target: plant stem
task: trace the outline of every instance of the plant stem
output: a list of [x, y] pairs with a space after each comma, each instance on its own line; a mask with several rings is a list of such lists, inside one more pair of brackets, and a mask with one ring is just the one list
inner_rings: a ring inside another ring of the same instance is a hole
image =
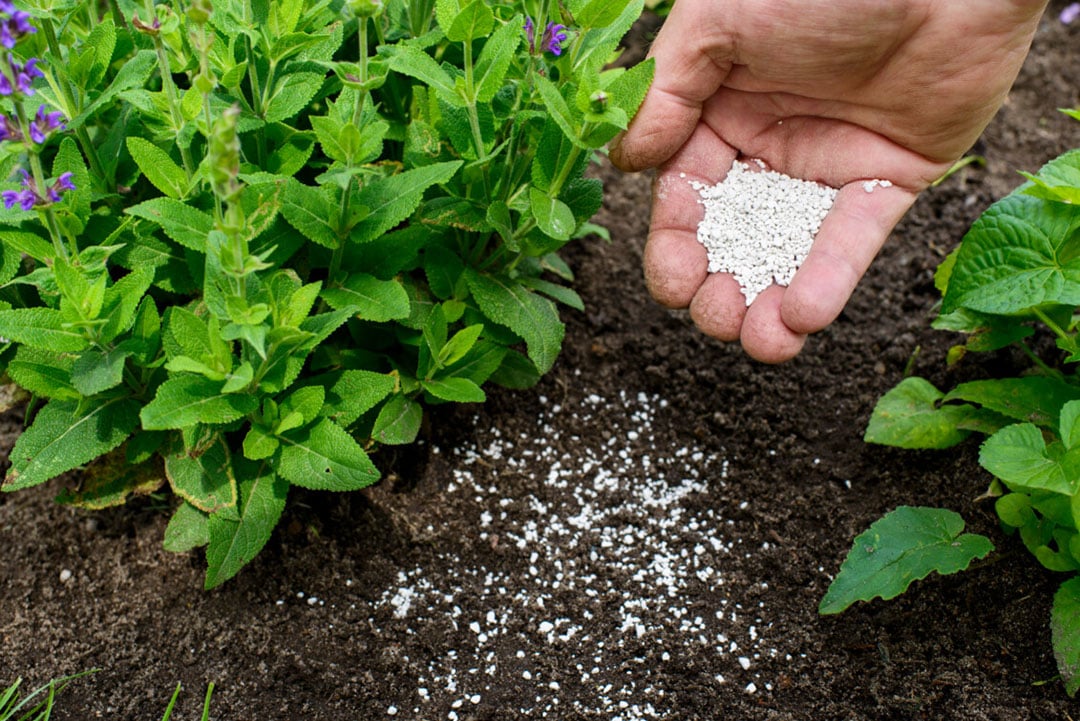
[[[157, 55], [162, 85], [168, 101], [173, 129], [178, 135], [184, 124], [177, 89], [173, 80], [167, 52], [163, 42], [158, 35], [153, 35], [153, 41]], [[179, 147], [187, 181], [190, 181], [194, 173], [194, 165], [189, 148], [176, 143]], [[145, 0], [145, 6], [151, 23], [155, 15], [154, 0]]]

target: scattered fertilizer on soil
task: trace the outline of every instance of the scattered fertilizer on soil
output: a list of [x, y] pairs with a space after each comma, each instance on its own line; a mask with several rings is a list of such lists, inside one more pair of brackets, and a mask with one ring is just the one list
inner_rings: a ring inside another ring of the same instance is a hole
[[[761, 542], [743, 543], [743, 526], [727, 515], [745, 516], [747, 502], [716, 503], [714, 492], [725, 488], [730, 464], [714, 448], [668, 447], [654, 434], [655, 418], [668, 405], [658, 397], [621, 392], [616, 399], [586, 393], [580, 404], [564, 406], [541, 396], [535, 429], [508, 438], [496, 428], [479, 432], [476, 446], [444, 451], [454, 479], [445, 492], [449, 503], [474, 503], [477, 535], [470, 542], [493, 548], [500, 556], [497, 564], [469, 562], [453, 548], [441, 547], [427, 564], [400, 571], [397, 582], [372, 601], [370, 624], [390, 641], [401, 636], [429, 639], [424, 658], [412, 658], [418, 671], [413, 692], [395, 701], [398, 714], [408, 708], [415, 719], [516, 718], [602, 718], [608, 721], [677, 718], [676, 704], [661, 680], [672, 673], [698, 674], [692, 659], [706, 659], [711, 673], [701, 677], [702, 694], [712, 685], [732, 684], [748, 693], [774, 689], [764, 661], [790, 659], [771, 638], [766, 609], [767, 584], [747, 581], [737, 571]], [[596, 435], [563, 437], [563, 417], [596, 425]], [[515, 494], [507, 494], [508, 477], [514, 477]]]
[[831, 208], [838, 192], [834, 188], [767, 170], [761, 161], [754, 161], [761, 170], [752, 170], [749, 164], [735, 160], [723, 182], [713, 186], [691, 180], [692, 187], [699, 192], [706, 213], [698, 225], [697, 238], [708, 251], [709, 273], [723, 272], [731, 273], [742, 289], [747, 305], [773, 283], [788, 285], [807, 255], [822, 222]]

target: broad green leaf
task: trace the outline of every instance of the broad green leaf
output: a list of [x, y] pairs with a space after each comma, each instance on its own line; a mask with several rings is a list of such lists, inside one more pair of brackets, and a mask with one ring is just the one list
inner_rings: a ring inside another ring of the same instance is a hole
[[440, 99], [451, 105], [464, 107], [466, 103], [457, 90], [454, 81], [446, 70], [435, 60], [421, 49], [411, 45], [398, 44], [390, 49], [389, 66], [391, 70], [415, 78], [436, 91]]
[[75, 188], [64, 193], [60, 203], [53, 205], [53, 211], [57, 220], [69, 233], [77, 235], [82, 233], [91, 215], [92, 188], [89, 174], [81, 152], [73, 138], [65, 137], [61, 142], [60, 147], [53, 161], [52, 170], [53, 176], [58, 178], [65, 173], [71, 173], [71, 181]]
[[384, 444], [391, 445], [403, 445], [410, 444], [415, 440], [420, 429], [423, 416], [423, 408], [419, 403], [403, 395], [399, 394], [393, 396], [380, 410], [372, 430], [372, 438]]
[[1031, 422], [1006, 426], [985, 440], [980, 450], [979, 463], [988, 471], [1003, 481], [1013, 490], [1044, 490], [1071, 496], [1080, 490], [1080, 448], [1065, 450], [1060, 443], [1047, 444], [1040, 429]]
[[[504, 346], [484, 340], [479, 340], [465, 356], [455, 363], [447, 365], [443, 371], [444, 376], [458, 376], [468, 378], [478, 385], [482, 385], [499, 369], [508, 351]], [[525, 363], [532, 367], [531, 363], [519, 355]]]
[[583, 8], [574, 14], [574, 19], [581, 28], [588, 29], [608, 26], [619, 18], [624, 8], [622, 3], [605, 0], [589, 0]]
[[908, 377], [881, 398], [874, 409], [864, 436], [866, 442], [905, 448], [947, 448], [962, 442], [970, 433], [959, 428], [975, 409], [971, 406], [957, 405], [939, 405], [945, 396], [924, 378]]
[[347, 491], [362, 488], [378, 480], [379, 473], [362, 447], [343, 429], [328, 418], [324, 418], [313, 426], [290, 432], [279, 437], [282, 445], [277, 466], [277, 472], [293, 484], [315, 490]]
[[300, 388], [294, 391], [280, 403], [281, 415], [294, 412], [300, 414], [302, 426], [312, 422], [322, 411], [325, 399], [325, 389], [321, 386], [315, 385]]
[[1020, 173], [1032, 181], [1033, 185], [1023, 188], [1021, 192], [1043, 199], [1071, 204], [1080, 204], [1080, 148], [1066, 152], [1044, 165], [1036, 175], [1022, 172]]
[[169, 198], [155, 198], [125, 209], [125, 213], [154, 222], [160, 226], [169, 238], [183, 246], [201, 253], [206, 253], [206, 237], [215, 225], [212, 216], [180, 201]]
[[337, 380], [329, 387], [325, 401], [327, 415], [343, 427], [348, 427], [364, 413], [371, 409], [393, 392], [395, 385], [395, 380], [391, 375], [362, 370], [349, 370], [343, 372]]
[[14, 358], [8, 363], [7, 372], [18, 385], [38, 396], [60, 400], [78, 400], [82, 396], [71, 383], [71, 372], [74, 362], [74, 356], [67, 354], [60, 354], [20, 345]]
[[487, 36], [494, 26], [494, 14], [484, 0], [472, 0], [457, 14], [452, 23], [445, 31], [447, 38], [455, 42], [471, 42], [477, 38]]
[[289, 484], [270, 469], [269, 464], [237, 462], [236, 469], [240, 479], [240, 520], [236, 521], [213, 514], [208, 519], [209, 535], [207, 553], [208, 566], [204, 588], [211, 589], [233, 577], [241, 568], [252, 560], [265, 545], [284, 511]]
[[197, 375], [182, 375], [166, 381], [159, 387], [154, 399], [142, 409], [139, 415], [144, 429], [151, 430], [179, 429], [199, 423], [214, 424], [224, 424], [238, 419], [254, 411], [258, 405], [258, 397], [244, 394], [222, 394], [222, 384]]
[[478, 403], [486, 401], [486, 395], [479, 385], [464, 377], [445, 377], [422, 381], [421, 386], [433, 396], [443, 400], [461, 403]]
[[580, 120], [572, 113], [571, 108], [554, 83], [545, 77], [537, 75], [534, 78], [542, 100], [551, 118], [557, 125], [567, 140], [584, 150], [589, 150], [579, 136], [579, 130]]
[[73, 131], [84, 125], [89, 118], [96, 116], [100, 109], [117, 98], [121, 93], [132, 88], [144, 86], [157, 65], [158, 58], [155, 50], [145, 49], [139, 51], [129, 60], [121, 65], [115, 76], [107, 88], [91, 102], [83, 108], [80, 114], [66, 123], [67, 131]]
[[6, 248], [11, 248], [20, 253], [24, 253], [33, 258], [43, 262], [56, 256], [56, 251], [53, 245], [35, 233], [10, 229], [2, 229], [0, 233], [0, 240]]
[[207, 447], [196, 452], [183, 450], [165, 457], [165, 472], [171, 487], [178, 496], [198, 509], [207, 513], [226, 513], [235, 518], [238, 498], [237, 484], [228, 450], [223, 439], [219, 437]]
[[109, 400], [82, 408], [73, 401], [51, 401], [40, 410], [31, 425], [21, 433], [10, 454], [11, 466], [2, 487], [4, 491], [19, 490], [40, 484], [60, 474], [78, 467], [119, 446], [134, 430], [138, 421], [138, 404], [133, 400], [125, 398]]
[[576, 310], [585, 311], [584, 302], [576, 291], [570, 288], [538, 278], [525, 277], [520, 280], [524, 285]]
[[65, 352], [77, 352], [87, 348], [88, 342], [81, 331], [66, 327], [61, 311], [44, 308], [19, 308], [17, 309], [0, 310], [0, 337], [38, 349], [60, 353]]
[[180, 199], [185, 195], [188, 183], [187, 175], [182, 168], [173, 161], [167, 153], [156, 145], [142, 138], [135, 136], [129, 136], [126, 141], [127, 148], [144, 176], [161, 192], [173, 199]]
[[108, 351], [97, 348], [88, 348], [74, 362], [71, 373], [71, 383], [83, 396], [93, 396], [121, 384], [126, 361], [131, 352], [117, 347]]
[[468, 353], [476, 343], [484, 329], [483, 324], [473, 324], [454, 334], [438, 351], [438, 360], [440, 365], [447, 366], [454, 364]]
[[280, 441], [261, 426], [251, 426], [242, 443], [243, 455], [250, 460], [259, 460], [271, 457], [280, 446]]
[[1060, 415], [1059, 430], [1059, 434], [1066, 448], [1070, 449], [1075, 447], [1080, 446], [1080, 422], [1080, 401], [1070, 401], [1062, 406]]
[[475, 74], [476, 102], [489, 103], [505, 83], [508, 69], [522, 40], [521, 28], [523, 24], [520, 14], [503, 23], [487, 38], [475, 65]]
[[322, 74], [310, 72], [291, 72], [285, 73], [277, 84], [265, 111], [265, 119], [268, 123], [272, 123], [285, 120], [295, 115], [305, 108], [322, 86], [324, 78]]
[[163, 547], [170, 552], [183, 553], [208, 544], [210, 539], [207, 514], [183, 500], [175, 511], [166, 528], [163, 543]]
[[152, 303], [145, 295], [155, 279], [155, 268], [147, 266], [139, 266], [107, 288], [104, 294], [102, 316], [107, 320], [99, 332], [98, 342], [110, 343], [119, 335], [131, 329], [136, 319], [136, 314], [145, 299]]
[[461, 0], [435, 0], [435, 8], [436, 20], [443, 33], [447, 33], [452, 26], [461, 11]]
[[1067, 693], [1070, 697], [1074, 696], [1080, 688], [1080, 578], [1074, 577], [1062, 583], [1054, 597], [1051, 615], [1052, 644], [1055, 658]]
[[327, 194], [320, 188], [305, 185], [294, 179], [290, 179], [285, 190], [281, 212], [289, 223], [309, 239], [325, 247], [333, 249], [340, 245], [340, 240], [334, 227], [336, 223], [337, 211]]
[[550, 197], [544, 192], [535, 187], [530, 187], [530, 194], [531, 208], [539, 229], [550, 237], [560, 241], [568, 241], [572, 236], [577, 224], [573, 213], [567, 205], [557, 198]]
[[942, 304], [942, 313], [949, 313], [961, 307], [992, 314], [1016, 314], [1044, 304], [1080, 305], [1080, 255], [1077, 251], [1076, 233], [1080, 225], [1080, 207], [1045, 201], [1015, 192], [996, 203], [983, 213], [965, 236], [957, 257]]
[[410, 305], [408, 295], [399, 281], [393, 280], [381, 280], [363, 273], [351, 274], [342, 286], [327, 288], [320, 294], [330, 307], [337, 309], [352, 307], [356, 316], [368, 321], [379, 322], [407, 318], [410, 313]]
[[858, 601], [868, 601], [876, 597], [888, 600], [905, 591], [911, 583], [924, 578], [932, 572], [944, 575], [966, 569], [972, 560], [986, 556], [994, 547], [986, 537], [975, 534], [963, 534], [964, 522], [960, 515], [945, 509], [901, 506], [872, 524], [868, 530], [858, 536], [819, 607], [820, 614], [837, 614]]
[[505, 326], [524, 339], [529, 357], [535, 364], [541, 374], [546, 373], [553, 365], [561, 348], [565, 330], [553, 302], [530, 291], [514, 281], [500, 276], [484, 275], [471, 270], [466, 270], [466, 279], [477, 305], [486, 316], [496, 323]]
[[1061, 408], [1066, 402], [1080, 400], [1080, 388], [1058, 379], [1044, 376], [1017, 377], [975, 381], [961, 384], [947, 394], [942, 401], [961, 400], [979, 404], [986, 408], [1016, 420], [1027, 421], [1046, 427], [1056, 426]]
[[449, 181], [461, 166], [463, 161], [450, 161], [412, 169], [392, 176], [368, 183], [354, 195], [354, 206], [366, 208], [367, 212], [352, 229], [350, 238], [353, 242], [366, 243], [376, 239], [409, 217], [419, 205], [426, 190], [431, 187]]

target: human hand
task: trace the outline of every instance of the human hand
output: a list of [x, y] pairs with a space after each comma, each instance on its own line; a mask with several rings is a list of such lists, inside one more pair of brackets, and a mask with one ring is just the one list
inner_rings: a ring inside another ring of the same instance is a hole
[[[700, 330], [724, 341], [740, 340], [748, 355], [766, 362], [782, 362], [799, 353], [808, 334], [823, 329], [837, 316], [893, 228], [919, 194], [973, 144], [1002, 103], [1023, 62], [1047, 0], [899, 0], [875, 3], [864, 0], [678, 0], [649, 53], [656, 59], [656, 78], [630, 129], [612, 144], [611, 159], [624, 171], [658, 167], [644, 269], [649, 292], [667, 307], [687, 308]], [[696, 240], [696, 226], [703, 212], [690, 180], [712, 185], [721, 181], [735, 158], [759, 158], [773, 170], [840, 189], [805, 261], [788, 288], [770, 286], [748, 308], [738, 285], [730, 274], [708, 274], [706, 249]], [[864, 180], [888, 179], [893, 185], [864, 192]]]

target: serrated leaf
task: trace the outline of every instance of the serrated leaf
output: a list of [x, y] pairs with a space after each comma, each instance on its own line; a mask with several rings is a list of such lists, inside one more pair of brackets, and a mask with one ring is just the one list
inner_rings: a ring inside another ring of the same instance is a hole
[[36, 260], [43, 261], [50, 260], [56, 256], [56, 251], [53, 245], [41, 237], [33, 233], [19, 230], [3, 229], [0, 233], [0, 242], [20, 253], [25, 253]]
[[365, 243], [376, 239], [409, 217], [419, 205], [426, 190], [431, 187], [449, 181], [461, 166], [463, 161], [449, 161], [412, 169], [392, 176], [368, 183], [354, 195], [354, 206], [366, 208], [368, 213], [351, 229], [350, 240], [357, 243]]
[[487, 5], [485, 0], [472, 0], [455, 16], [451, 25], [445, 29], [446, 37], [450, 40], [456, 42], [471, 42], [475, 39], [489, 34], [494, 26], [494, 13]]
[[530, 204], [535, 219], [540, 230], [550, 237], [560, 241], [568, 241], [572, 236], [577, 224], [573, 213], [567, 205], [557, 198], [550, 197], [544, 192], [535, 187], [530, 187]]
[[588, 148], [579, 137], [578, 130], [579, 121], [572, 112], [571, 108], [554, 83], [545, 77], [537, 75], [534, 79], [545, 107], [551, 118], [562, 132], [566, 139], [576, 146], [584, 150], [588, 150]]
[[433, 58], [422, 50], [412, 45], [399, 44], [392, 48], [389, 58], [389, 66], [391, 70], [417, 79], [434, 90], [443, 101], [455, 106], [464, 107], [465, 101], [458, 92], [454, 81], [443, 67]]
[[996, 203], [983, 213], [964, 237], [942, 304], [942, 313], [948, 313], [962, 307], [986, 313], [1005, 315], [1019, 313], [1047, 303], [1080, 305], [1080, 255], [1076, 251], [1075, 235], [1080, 225], [1080, 207], [1045, 201], [1015, 192]]
[[97, 348], [91, 348], [84, 351], [74, 362], [71, 373], [71, 383], [78, 392], [85, 396], [92, 396], [122, 384], [123, 375], [126, 359], [131, 355], [130, 351], [118, 347], [107, 351]]
[[486, 395], [480, 386], [465, 377], [446, 377], [422, 381], [421, 386], [434, 397], [444, 400], [461, 403], [479, 403], [486, 401]]
[[1046, 427], [1056, 426], [1062, 405], [1069, 401], [1080, 400], [1080, 389], [1059, 379], [1043, 376], [1028, 376], [1017, 378], [1005, 378], [975, 381], [960, 384], [944, 397], [943, 401], [962, 400], [979, 404], [986, 408], [1016, 420], [1027, 421]]
[[258, 405], [258, 398], [249, 394], [222, 394], [223, 383], [194, 375], [182, 375], [165, 381], [158, 389], [154, 399], [142, 409], [139, 415], [144, 429], [151, 430], [179, 429], [199, 423], [214, 424], [224, 424], [238, 419], [254, 411]]
[[165, 472], [171, 487], [177, 495], [198, 509], [207, 513], [227, 513], [235, 518], [238, 498], [238, 489], [228, 450], [223, 440], [219, 436], [209, 446], [196, 453], [182, 449], [177, 453], [165, 456]]
[[939, 405], [945, 395], [924, 379], [910, 376], [885, 394], [878, 402], [873, 411], [864, 436], [866, 442], [905, 448], [947, 448], [958, 444], [970, 435], [969, 431], [960, 430], [959, 425], [968, 418], [974, 409], [970, 406], [954, 405]]
[[71, 370], [75, 359], [69, 354], [60, 354], [20, 345], [14, 358], [8, 363], [7, 372], [19, 386], [38, 396], [61, 400], [78, 400], [82, 396], [71, 383]]
[[135, 136], [129, 136], [126, 141], [127, 148], [144, 176], [159, 190], [170, 198], [179, 199], [185, 195], [188, 183], [187, 176], [183, 169], [172, 160], [167, 153], [156, 145], [142, 138]]
[[144, 496], [158, 491], [166, 482], [159, 463], [146, 463], [132, 464], [128, 462], [127, 455], [123, 446], [99, 457], [80, 471], [77, 490], [64, 489], [57, 497], [57, 502], [89, 510], [99, 510], [124, 504], [133, 496]]
[[379, 473], [365, 451], [346, 431], [326, 417], [312, 426], [284, 434], [280, 438], [282, 445], [277, 471], [293, 484], [315, 490], [347, 491], [362, 488], [378, 480]]
[[88, 342], [80, 331], [66, 327], [61, 311], [45, 308], [19, 308], [15, 309], [0, 310], [0, 337], [35, 348], [59, 353], [80, 351], [88, 347]]
[[482, 313], [496, 323], [510, 329], [525, 341], [529, 357], [541, 374], [546, 373], [553, 365], [561, 348], [565, 330], [553, 302], [530, 291], [514, 281], [500, 276], [483, 275], [468, 268], [465, 277], [475, 300]]
[[326, 288], [320, 294], [330, 307], [336, 309], [353, 308], [356, 316], [368, 321], [379, 322], [407, 318], [410, 313], [410, 305], [408, 295], [400, 282], [395, 280], [381, 280], [363, 273], [354, 273], [348, 277], [342, 287]]
[[236, 575], [239, 570], [253, 559], [268, 541], [284, 510], [289, 485], [286, 480], [277, 476], [267, 464], [237, 463], [237, 472], [240, 477], [240, 520], [236, 521], [213, 514], [208, 519], [207, 571], [204, 586], [207, 590], [215, 587]]
[[1031, 422], [1006, 426], [988, 438], [980, 448], [979, 463], [988, 471], [1003, 481], [1013, 490], [1044, 490], [1071, 496], [1080, 491], [1080, 448], [1064, 450], [1059, 442], [1048, 446], [1040, 429]]
[[68, 401], [52, 401], [40, 410], [31, 425], [21, 433], [10, 454], [11, 467], [3, 484], [3, 491], [14, 491], [40, 484], [60, 474], [78, 467], [117, 447], [130, 435], [137, 425], [138, 404], [133, 399], [110, 399], [81, 409], [77, 403]]
[[183, 553], [208, 544], [210, 539], [207, 514], [183, 500], [175, 511], [166, 528], [163, 543], [163, 547], [170, 552]]
[[282, 202], [281, 212], [289, 223], [309, 239], [327, 248], [336, 249], [340, 244], [340, 240], [333, 225], [337, 216], [337, 211], [330, 199], [322, 189], [305, 185], [291, 178], [286, 186]]
[[279, 122], [292, 117], [305, 108], [322, 86], [324, 78], [320, 73], [306, 72], [292, 72], [285, 74], [277, 84], [274, 92], [265, 110], [265, 120], [269, 123]]
[[607, 26], [616, 21], [624, 9], [623, 4], [609, 0], [589, 0], [582, 9], [574, 13], [574, 19], [578, 26], [584, 29], [588, 29]]
[[127, 208], [124, 213], [151, 221], [159, 225], [170, 239], [183, 246], [201, 253], [206, 253], [206, 238], [214, 226], [213, 217], [182, 202], [171, 198], [155, 198]]
[[508, 69], [522, 40], [521, 28], [523, 24], [520, 15], [516, 15], [508, 21], [504, 23], [488, 37], [476, 63], [475, 72], [476, 102], [489, 103], [505, 83]]
[[1026, 177], [1033, 182], [1033, 185], [1022, 189], [1022, 192], [1036, 197], [1058, 202], [1073, 204], [1080, 204], [1080, 148], [1066, 152], [1047, 163], [1040, 169], [1037, 175], [1021, 172]]
[[327, 415], [343, 427], [347, 427], [353, 423], [364, 413], [371, 409], [393, 392], [396, 380], [390, 375], [362, 370], [349, 370], [343, 372], [337, 380], [328, 388], [325, 402]]
[[905, 591], [913, 582], [924, 578], [932, 572], [947, 575], [966, 569], [972, 560], [986, 556], [994, 547], [986, 537], [975, 534], [963, 534], [964, 521], [957, 513], [944, 509], [901, 506], [872, 524], [868, 530], [858, 536], [819, 607], [819, 614], [833, 614], [841, 612], [857, 601], [868, 601], [876, 597], [888, 600]]
[[1074, 577], [1062, 583], [1054, 597], [1051, 616], [1052, 645], [1056, 662], [1068, 695], [1072, 698], [1080, 688], [1080, 578]]
[[399, 394], [392, 397], [380, 410], [372, 430], [372, 438], [386, 445], [403, 445], [412, 443], [416, 438], [421, 426], [423, 415], [423, 409], [420, 404], [404, 395]]

